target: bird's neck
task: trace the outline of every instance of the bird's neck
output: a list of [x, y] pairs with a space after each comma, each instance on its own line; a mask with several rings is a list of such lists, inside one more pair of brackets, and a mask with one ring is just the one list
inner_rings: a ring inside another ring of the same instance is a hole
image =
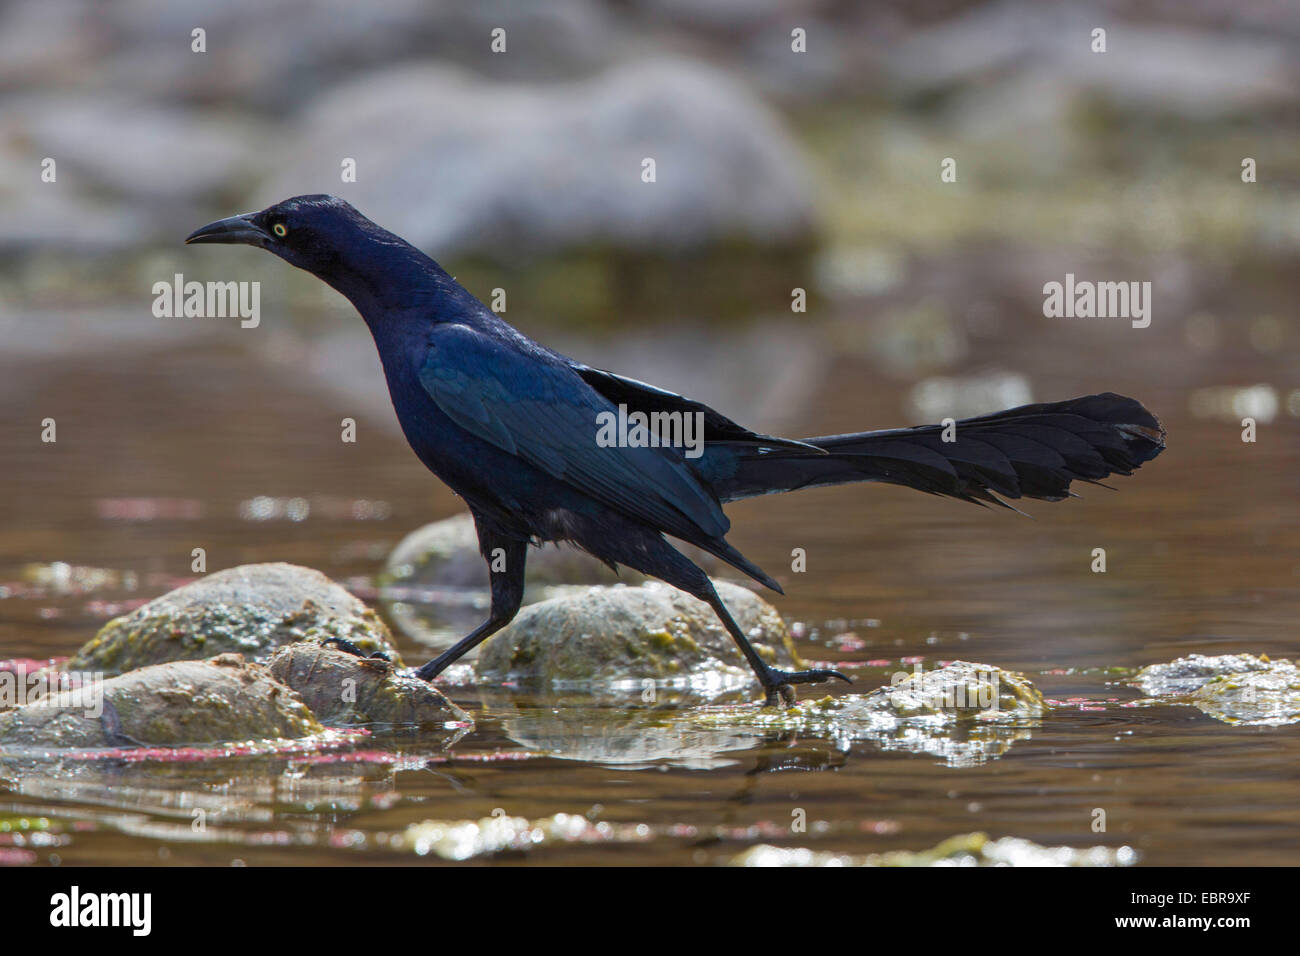
[[354, 306], [377, 335], [398, 317], [418, 314], [435, 321], [457, 321], [470, 303], [477, 305], [477, 301], [432, 259], [409, 244], [399, 240], [392, 244], [386, 243], [377, 248], [356, 251], [321, 278], [351, 301]]

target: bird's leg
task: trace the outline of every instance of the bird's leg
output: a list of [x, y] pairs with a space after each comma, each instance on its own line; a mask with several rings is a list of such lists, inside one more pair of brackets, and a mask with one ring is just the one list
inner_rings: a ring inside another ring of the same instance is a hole
[[486, 532], [480, 527], [479, 532], [481, 550], [489, 567], [491, 586], [491, 606], [488, 619], [464, 638], [416, 671], [416, 676], [430, 682], [451, 664], [510, 622], [518, 611], [522, 602], [528, 542], [506, 538]]
[[793, 703], [795, 696], [792, 684], [820, 684], [834, 677], [852, 684], [851, 679], [836, 670], [824, 669], [790, 672], [771, 667], [759, 655], [716, 593], [710, 588], [710, 594], [704, 598], [711, 606], [733, 638], [761, 683], [765, 693], [765, 706], [776, 705], [779, 700], [787, 704]]

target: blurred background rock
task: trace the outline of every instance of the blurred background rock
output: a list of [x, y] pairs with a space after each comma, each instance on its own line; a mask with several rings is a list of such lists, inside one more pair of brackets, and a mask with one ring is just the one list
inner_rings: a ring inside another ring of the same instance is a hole
[[[450, 3], [258, 2], [15, 0], [0, 5], [0, 240], [7, 340], [21, 349], [25, 312], [139, 302], [153, 277], [225, 268], [176, 244], [194, 223], [309, 191], [335, 192], [449, 265], [481, 295], [506, 287], [515, 320], [591, 333], [650, 315], [722, 322], [783, 313], [793, 286], [810, 290], [805, 326], [852, 302], [835, 340], [908, 372], [972, 360], [971, 338], [1034, 308], [1044, 276], [1116, 268], [1157, 281], [1164, 327], [1242, 264], [1293, 259], [1300, 244], [1299, 10], [1277, 3], [885, 3], [662, 0]], [[249, 257], [239, 267], [257, 278], [277, 269], [264, 306], [309, 339], [343, 326], [318, 319], [347, 311], [308, 280]], [[1244, 186], [1239, 165], [1247, 155], [1259, 161], [1261, 184]], [[286, 320], [279, 294], [315, 307]], [[939, 183], [942, 158], [957, 159], [957, 183]], [[860, 335], [867, 313], [881, 312], [882, 335]], [[40, 182], [40, 161], [57, 160], [57, 184]], [[1091, 52], [1093, 28], [1107, 29], [1107, 53]], [[638, 175], [645, 156], [658, 164], [653, 187]], [[343, 158], [357, 161], [357, 182], [341, 181]], [[807, 52], [791, 52], [793, 29], [806, 30]], [[206, 53], [190, 50], [194, 28], [206, 30]], [[493, 29], [505, 30], [506, 52], [491, 52]]]

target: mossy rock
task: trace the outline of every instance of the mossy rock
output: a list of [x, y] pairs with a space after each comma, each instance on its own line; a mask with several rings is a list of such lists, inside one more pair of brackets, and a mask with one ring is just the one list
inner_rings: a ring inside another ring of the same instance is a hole
[[382, 659], [361, 657], [314, 643], [299, 643], [280, 649], [269, 664], [271, 675], [297, 692], [323, 725], [337, 727], [374, 726], [384, 727], [445, 729], [448, 724], [474, 725], [469, 716], [430, 684]]
[[1149, 665], [1139, 670], [1128, 682], [1152, 697], [1177, 696], [1191, 693], [1201, 687], [1209, 680], [1227, 675], [1269, 670], [1272, 662], [1266, 657], [1259, 657], [1249, 654], [1238, 654], [1213, 656], [1197, 654], [1193, 654], [1168, 662]]
[[903, 679], [865, 694], [851, 694], [805, 700], [787, 708], [739, 706], [702, 709], [686, 718], [695, 725], [749, 729], [756, 732], [826, 737], [845, 747], [859, 741], [870, 741], [885, 749], [941, 756], [949, 767], [976, 766], [1005, 753], [1017, 741], [1029, 738], [1047, 709], [1042, 695], [1024, 675], [985, 664], [957, 661], [936, 669], [909, 673]]
[[137, 745], [175, 746], [269, 739], [297, 739], [325, 730], [295, 691], [275, 680], [267, 668], [247, 661], [239, 654], [225, 654], [206, 661], [178, 661], [144, 667], [99, 683], [89, 682], [0, 714], [0, 741], [7, 747], [40, 747], [86, 749], [127, 747]]
[[1041, 716], [1046, 708], [1042, 695], [1023, 674], [988, 665], [963, 661], [953, 661], [940, 668], [910, 673], [902, 680], [877, 690], [866, 696], [862, 707], [900, 718], [936, 716], [948, 719], [970, 719], [990, 721]]
[[[594, 587], [529, 606], [485, 644], [474, 667], [479, 678], [494, 681], [511, 680], [545, 684], [690, 679], [719, 672], [732, 678], [752, 674], [733, 640], [708, 605], [676, 589], [654, 582], [638, 587]], [[776, 667], [796, 667], [792, 641], [778, 612], [757, 594], [741, 586], [716, 581], [716, 590], [760, 655]]]
[[1188, 704], [1217, 719], [1229, 724], [1275, 726], [1300, 722], [1300, 669], [1290, 660], [1273, 660], [1264, 655], [1241, 654], [1209, 656], [1195, 654], [1171, 662], [1146, 666], [1129, 681], [1151, 696], [1152, 701]]
[[63, 666], [64, 670], [97, 672], [111, 676], [149, 665], [171, 661], [204, 659], [232, 651], [254, 659], [266, 659], [280, 647], [303, 641], [319, 642], [332, 636], [346, 640], [368, 653], [381, 651], [400, 662], [391, 634], [377, 613], [317, 570], [283, 563], [244, 565], [216, 572], [168, 593], [126, 615], [111, 620]]

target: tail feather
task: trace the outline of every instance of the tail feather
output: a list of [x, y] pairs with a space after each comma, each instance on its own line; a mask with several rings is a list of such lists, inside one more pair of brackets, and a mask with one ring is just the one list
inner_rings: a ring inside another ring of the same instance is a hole
[[952, 441], [944, 441], [944, 426], [938, 425], [803, 439], [822, 453], [805, 452], [795, 448], [763, 448], [721, 442], [734, 464], [728, 475], [714, 479], [713, 487], [723, 501], [821, 486], [863, 481], [882, 481], [977, 503], [1008, 506], [1002, 499], [1030, 498], [1053, 501], [1069, 497], [1072, 480], [1096, 483], [1113, 474], [1128, 475], [1164, 450], [1165, 432], [1157, 419], [1135, 400], [1110, 392], [1061, 402], [1030, 405], [956, 422]]

